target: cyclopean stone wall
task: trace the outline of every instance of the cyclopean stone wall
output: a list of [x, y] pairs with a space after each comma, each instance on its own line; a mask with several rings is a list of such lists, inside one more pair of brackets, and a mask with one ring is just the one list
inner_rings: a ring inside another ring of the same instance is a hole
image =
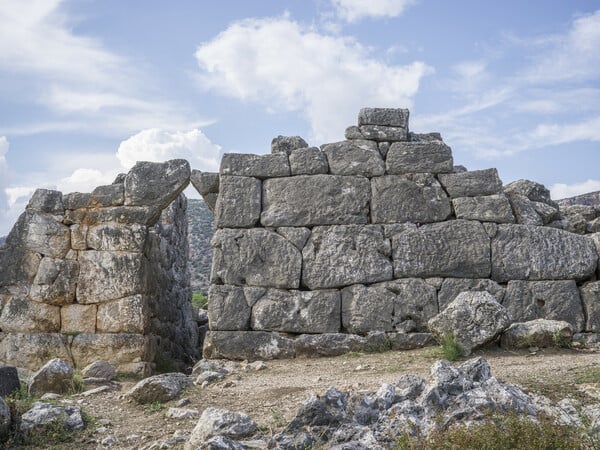
[[110, 361], [122, 372], [148, 374], [157, 364], [160, 369], [192, 362], [198, 355], [198, 330], [191, 307], [189, 286], [186, 199], [181, 193], [189, 182], [190, 170], [187, 160], [175, 160], [164, 163], [139, 163], [126, 175], [119, 176], [113, 185], [97, 187], [91, 194], [74, 193], [63, 195], [57, 191], [38, 189], [0, 249], [0, 362], [36, 370], [51, 357], [60, 357], [80, 368], [98, 359]]
[[523, 179], [504, 187], [495, 169], [469, 171], [453, 163], [452, 152], [437, 133], [417, 134], [408, 131], [409, 110], [365, 108], [359, 112], [358, 125], [346, 129], [346, 140], [310, 148], [301, 137], [280, 137], [273, 139], [271, 155], [224, 154], [219, 174], [194, 171], [191, 180], [214, 212], [217, 229], [213, 239], [213, 261], [209, 299], [209, 331], [204, 342], [204, 356], [244, 359], [292, 357], [302, 355], [331, 355], [353, 350], [419, 347], [432, 341], [425, 324], [464, 290], [487, 290], [509, 310], [515, 322], [541, 318], [567, 320], [577, 332], [600, 332], [600, 282], [596, 281], [600, 246], [599, 234], [584, 236], [565, 231], [569, 223], [543, 186]]

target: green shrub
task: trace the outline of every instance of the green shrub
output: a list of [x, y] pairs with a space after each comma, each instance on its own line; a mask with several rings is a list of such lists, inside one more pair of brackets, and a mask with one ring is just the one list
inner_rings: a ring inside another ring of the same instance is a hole
[[442, 353], [445, 359], [450, 361], [454, 361], [458, 359], [462, 356], [464, 356], [465, 352], [462, 346], [458, 341], [456, 337], [453, 333], [448, 332], [443, 335], [441, 339], [441, 343]]
[[197, 291], [193, 292], [192, 299], [192, 305], [198, 308], [202, 309], [206, 309], [207, 307], [208, 301], [208, 297], [201, 292]]

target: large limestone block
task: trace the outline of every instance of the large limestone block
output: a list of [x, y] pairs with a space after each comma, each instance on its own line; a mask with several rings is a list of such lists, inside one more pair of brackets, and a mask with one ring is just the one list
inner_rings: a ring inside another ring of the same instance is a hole
[[220, 181], [220, 190], [215, 209], [215, 223], [218, 228], [241, 228], [252, 227], [259, 221], [261, 210], [261, 181], [256, 178], [236, 176], [221, 176]]
[[595, 281], [593, 282], [589, 282], [585, 284], [580, 288], [580, 292], [585, 312], [586, 320], [585, 331], [594, 332], [600, 332], [600, 281]]
[[54, 358], [48, 362], [36, 372], [32, 375], [28, 390], [29, 395], [35, 397], [39, 397], [46, 393], [66, 394], [73, 393], [74, 389], [73, 377], [74, 373], [73, 369], [68, 362], [58, 358]]
[[143, 334], [147, 332], [150, 318], [150, 313], [146, 298], [140, 294], [108, 302], [105, 302], [98, 305], [96, 328], [98, 333], [134, 333]]
[[122, 206], [124, 203], [124, 183], [115, 183], [115, 184], [100, 186], [96, 187], [92, 192], [89, 198], [87, 207], [101, 207]]
[[561, 230], [552, 228], [523, 225], [499, 225], [497, 234], [492, 240], [492, 278], [500, 283], [512, 280], [546, 280], [585, 279], [592, 275], [596, 269], [598, 259], [598, 255], [592, 241], [584, 236], [577, 235]]
[[[600, 232], [596, 233], [594, 233], [586, 236], [592, 241], [598, 255], [598, 261], [597, 276], [600, 280]], [[1, 281], [0, 284], [1, 286]]]
[[229, 331], [242, 330], [249, 330], [251, 310], [251, 308], [246, 299], [243, 288], [238, 286], [224, 285], [211, 285], [209, 292], [208, 313], [209, 326], [211, 330]]
[[575, 332], [583, 331], [585, 323], [582, 303], [575, 280], [551, 281], [516, 281], [509, 281], [503, 303], [515, 321], [524, 322], [540, 318], [544, 319], [564, 321], [570, 323]]
[[146, 269], [147, 261], [140, 253], [92, 251], [79, 252], [78, 260], [80, 267], [76, 296], [78, 303], [83, 304], [98, 303], [130, 296], [143, 292], [146, 284]]
[[373, 223], [399, 223], [403, 222], [426, 223], [442, 221], [448, 218], [452, 212], [449, 199], [435, 178], [430, 174], [417, 174], [410, 176], [403, 176], [391, 175], [372, 178], [371, 183], [371, 217]]
[[379, 125], [397, 127], [408, 129], [409, 111], [408, 109], [393, 108], [374, 108], [369, 107], [360, 109], [358, 117], [358, 126], [367, 125]]
[[280, 227], [276, 229], [277, 233], [281, 235], [293, 244], [297, 249], [302, 250], [308, 239], [310, 237], [311, 231], [309, 228], [303, 227]]
[[511, 205], [507, 198], [503, 193], [494, 195], [471, 197], [461, 197], [453, 199], [452, 203], [455, 213], [457, 219], [477, 220], [483, 222], [506, 223], [514, 223], [515, 219]]
[[465, 197], [485, 196], [502, 193], [502, 183], [495, 168], [491, 169], [470, 171], [459, 173], [439, 174], [438, 179], [444, 188], [452, 198]]
[[148, 231], [148, 228], [144, 225], [134, 223], [129, 224], [105, 223], [98, 225], [89, 227], [87, 231], [87, 247], [99, 251], [114, 251], [137, 252], [143, 252]]
[[294, 341], [275, 332], [251, 331], [208, 331], [204, 341], [203, 356], [208, 359], [213, 359], [220, 358], [238, 360], [264, 360], [292, 358], [295, 354], [294, 347]]
[[186, 160], [180, 159], [176, 159], [160, 163], [143, 161], [137, 162], [127, 175], [124, 182], [125, 190], [125, 200], [124, 204], [127, 206], [151, 206], [161, 210], [168, 206], [185, 188], [189, 183], [191, 172], [189, 164]]
[[546, 347], [560, 346], [570, 342], [573, 334], [572, 326], [568, 322], [542, 319], [536, 319], [531, 321], [514, 323], [504, 331], [501, 337], [501, 346], [504, 348]]
[[341, 304], [339, 291], [335, 290], [300, 291], [290, 291], [274, 289], [269, 289], [254, 305], [252, 309], [252, 330], [275, 331], [294, 333], [334, 333], [340, 330], [340, 310]]
[[211, 273], [211, 283], [239, 285], [260, 286], [295, 289], [299, 288], [302, 259], [300, 251], [290, 242], [275, 232], [259, 229], [238, 230], [232, 229], [219, 229], [215, 234], [211, 243], [213, 249], [213, 261]]
[[74, 362], [77, 367], [84, 367], [98, 360], [105, 360], [118, 367], [123, 364], [130, 363], [148, 362], [152, 361], [154, 357], [155, 347], [152, 341], [152, 337], [138, 334], [124, 334], [118, 333], [97, 334], [83, 333], [74, 337], [71, 346], [71, 350]]
[[386, 157], [386, 173], [391, 174], [420, 173], [451, 173], [453, 169], [453, 162], [452, 153], [450, 147], [439, 141], [432, 141], [430, 142], [396, 142], [391, 145]]
[[55, 358], [59, 358], [71, 362], [71, 357], [67, 345], [67, 337], [56, 333], [10, 333], [2, 332], [0, 335], [0, 362], [32, 370], [37, 370], [50, 359]]
[[323, 145], [322, 149], [326, 156], [329, 166], [330, 172], [335, 175], [359, 175], [367, 177], [380, 176], [384, 174], [385, 170], [384, 163], [378, 149], [377, 142], [369, 141], [351, 140]]
[[46, 213], [60, 215], [64, 213], [63, 197], [61, 192], [54, 190], [40, 189], [36, 189], [29, 202], [26, 209], [42, 213]]
[[119, 206], [115, 207], [94, 208], [75, 211], [76, 215], [83, 214], [82, 218], [72, 217], [74, 223], [78, 223], [85, 225], [92, 226], [109, 222], [113, 222], [126, 225], [135, 223], [149, 225], [154, 225], [161, 215], [162, 209], [156, 206]]
[[97, 305], [90, 305], [70, 304], [62, 307], [60, 311], [61, 315], [61, 333], [67, 334], [94, 333], [96, 330], [96, 323]]
[[7, 238], [7, 243], [9, 246], [22, 247], [30, 251], [54, 258], [64, 258], [71, 247], [70, 240], [70, 229], [62, 223], [62, 216], [55, 216], [47, 214], [40, 214], [27, 209], [19, 218]]
[[271, 146], [271, 153], [277, 153], [282, 152], [289, 155], [298, 149], [300, 149], [308, 147], [308, 143], [300, 136], [284, 136], [280, 135], [272, 139]]
[[514, 182], [510, 183], [504, 187], [504, 191], [508, 194], [516, 194], [526, 196], [530, 201], [544, 203], [555, 208], [558, 208], [558, 204], [551, 199], [550, 191], [546, 187], [539, 183], [533, 181], [521, 179]]
[[371, 140], [379, 142], [386, 142], [407, 141], [407, 129], [403, 127], [396, 127], [380, 125], [362, 125], [360, 126], [354, 126], [348, 127], [345, 131], [345, 138], [349, 140]]
[[367, 178], [354, 176], [315, 175], [313, 176], [301, 176], [266, 180], [263, 184], [263, 189], [261, 222], [263, 226], [275, 227], [290, 226], [306, 226], [336, 224], [363, 224], [368, 223], [370, 192], [370, 184]]
[[199, 170], [192, 170], [190, 180], [195, 189], [202, 195], [205, 195], [211, 193], [219, 193], [219, 173], [213, 172], [203, 172]]
[[395, 278], [414, 277], [446, 277], [469, 278], [487, 278], [490, 273], [490, 241], [483, 226], [478, 222], [462, 220], [456, 220], [447, 222], [424, 225], [415, 229], [408, 228], [392, 237], [394, 272]]
[[79, 266], [77, 261], [71, 260], [56, 259], [46, 257], [41, 260], [38, 271], [30, 290], [30, 298], [35, 301], [56, 305], [63, 305], [72, 303], [75, 296], [76, 285], [79, 272]]
[[39, 254], [28, 250], [21, 246], [4, 245], [0, 247], [0, 286], [27, 285], [31, 283], [36, 275], [42, 258]]
[[306, 175], [325, 174], [329, 172], [329, 167], [326, 155], [317, 147], [310, 147], [297, 149], [290, 153], [289, 158], [290, 167], [291, 171], [291, 175]]
[[509, 200], [516, 219], [516, 222], [520, 224], [529, 225], [541, 226], [545, 223], [542, 218], [538, 213], [535, 207], [535, 203], [530, 200], [525, 196], [512, 192], [507, 192], [507, 196]]
[[437, 297], [440, 310], [444, 309], [451, 302], [462, 292], [467, 291], [485, 291], [489, 293], [500, 303], [502, 303], [505, 295], [505, 288], [494, 281], [489, 279], [477, 279], [455, 278], [447, 278], [443, 280]]
[[0, 330], [7, 332], [26, 332], [51, 333], [60, 331], [60, 307], [32, 301], [25, 298], [16, 297], [12, 297], [5, 304], [0, 315]]
[[221, 160], [220, 171], [220, 176], [229, 175], [260, 178], [260, 179], [290, 176], [290, 169], [288, 157], [285, 151], [271, 154], [261, 155], [241, 153], [228, 153], [224, 154]]
[[436, 316], [430, 320], [428, 324], [431, 331], [440, 342], [446, 334], [453, 334], [467, 355], [474, 349], [493, 341], [511, 324], [512, 318], [507, 310], [495, 300], [493, 296], [486, 292], [471, 291], [461, 293], [442, 311]]
[[382, 226], [368, 225], [363, 226], [355, 225], [337, 225], [326, 227], [315, 227], [309, 239], [302, 252], [303, 260], [302, 282], [310, 289], [323, 289], [339, 287], [360, 283], [373, 283], [392, 279], [392, 265], [389, 258], [391, 253], [390, 242], [384, 236]]

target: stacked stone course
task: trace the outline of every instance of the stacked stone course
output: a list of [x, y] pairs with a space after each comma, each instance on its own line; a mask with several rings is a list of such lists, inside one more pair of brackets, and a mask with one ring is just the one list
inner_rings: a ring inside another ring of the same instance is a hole
[[495, 169], [469, 171], [453, 164], [452, 152], [438, 133], [416, 134], [408, 130], [409, 111], [404, 109], [362, 108], [357, 125], [347, 128], [345, 141], [310, 147], [301, 137], [275, 137], [270, 155], [225, 154], [218, 174], [192, 173], [192, 180], [200, 192], [213, 204], [217, 229], [212, 242], [214, 252], [209, 297], [209, 327], [204, 346], [205, 356], [248, 359], [340, 354], [344, 351], [418, 347], [431, 342], [426, 323], [464, 290], [485, 290], [505, 305], [515, 322], [543, 318], [569, 321], [576, 332], [599, 332], [600, 289], [596, 277], [600, 247], [599, 235], [583, 236], [564, 231], [564, 218], [543, 185], [523, 180], [504, 187]]

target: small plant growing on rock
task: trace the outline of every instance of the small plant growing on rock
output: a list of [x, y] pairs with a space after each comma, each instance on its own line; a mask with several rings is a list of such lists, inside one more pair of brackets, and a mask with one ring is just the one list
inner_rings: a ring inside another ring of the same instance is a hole
[[571, 339], [570, 337], [564, 335], [560, 330], [555, 330], [552, 337], [553, 338], [553, 342], [556, 347], [565, 348], [571, 348], [572, 344]]
[[462, 346], [458, 341], [454, 333], [446, 332], [442, 337], [440, 342], [444, 358], [450, 361], [454, 361], [458, 359], [462, 356], [464, 356], [465, 352]]

